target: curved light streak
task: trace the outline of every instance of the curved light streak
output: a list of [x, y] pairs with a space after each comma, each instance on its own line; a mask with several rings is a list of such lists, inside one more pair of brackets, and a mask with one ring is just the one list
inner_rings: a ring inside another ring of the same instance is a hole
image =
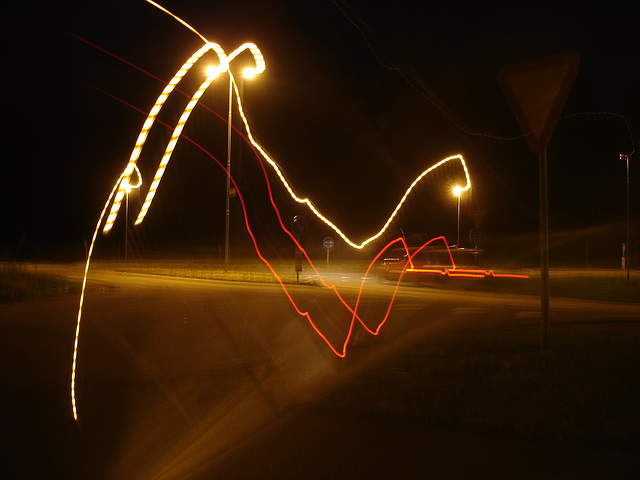
[[525, 279], [530, 277], [528, 275], [496, 273], [494, 270], [470, 269], [460, 269], [453, 267], [455, 268], [435, 268], [431, 269], [425, 268], [407, 268], [405, 271], [409, 273], [416, 273], [437, 274], [443, 277], [471, 278], [482, 279], [491, 277], [496, 278], [518, 278]]
[[129, 193], [131, 190], [140, 188], [142, 184], [142, 176], [140, 171], [137, 166], [138, 165], [134, 165], [134, 170], [136, 173], [137, 181], [135, 184], [131, 184], [130, 181], [130, 177], [127, 178], [122, 180], [121, 184], [123, 185], [126, 192]]
[[463, 168], [467, 184], [463, 187], [459, 187], [461, 191], [465, 191], [469, 190], [471, 186], [471, 182], [467, 166], [462, 155], [459, 154], [453, 155], [442, 160], [423, 171], [411, 184], [407, 189], [387, 220], [379, 231], [358, 245], [350, 239], [330, 220], [317, 209], [310, 199], [299, 197], [288, 182], [277, 164], [253, 137], [246, 117], [243, 108], [237, 86], [234, 81], [234, 87], [239, 111], [247, 133], [247, 137], [251, 143], [262, 156], [271, 166], [289, 194], [297, 203], [304, 204], [324, 223], [327, 225], [349, 245], [356, 249], [363, 249], [366, 245], [380, 237], [384, 233], [391, 223], [407, 198], [415, 186], [427, 175], [434, 170], [448, 162], [455, 160], [459, 160]]
[[[181, 19], [158, 4], [150, 0], [145, 0], [150, 4], [170, 15], [195, 33], [207, 43], [190, 58], [167, 86], [166, 90], [173, 84], [166, 96], [161, 95], [148, 117], [139, 136], [130, 161], [125, 171], [125, 178], [130, 174], [131, 164], [136, 162], [146, 138], [148, 131], [170, 92], [189, 69], [201, 58], [202, 54], [212, 48], [216, 51], [220, 60], [217, 72], [222, 73], [227, 70], [231, 78], [240, 114], [246, 130], [248, 139], [273, 169], [287, 191], [295, 202], [306, 205], [314, 214], [319, 219], [328, 226], [351, 247], [357, 249], [362, 249], [368, 244], [377, 239], [386, 231], [414, 187], [427, 175], [433, 170], [450, 161], [455, 160], [461, 161], [467, 184], [459, 189], [466, 192], [471, 186], [470, 176], [464, 158], [459, 154], [448, 157], [423, 171], [408, 188], [382, 227], [373, 235], [359, 244], [354, 242], [343, 233], [341, 229], [322, 213], [309, 198], [302, 198], [297, 195], [277, 164], [254, 138], [245, 115], [237, 86], [229, 69], [230, 62], [244, 50], [249, 49], [253, 56], [256, 65], [254, 69], [246, 69], [243, 74], [251, 76], [264, 72], [265, 68], [265, 61], [258, 47], [252, 43], [246, 43], [237, 48], [228, 57], [219, 45], [209, 41], [192, 27]], [[142, 208], [135, 222], [136, 226], [142, 222], [150, 207], [175, 145], [173, 136], [159, 166]], [[124, 194], [123, 190], [119, 189], [106, 224], [104, 228], [105, 233], [110, 230], [119, 210]], [[190, 102], [180, 118], [187, 120], [191, 111], [195, 105]], [[184, 123], [178, 122], [179, 129], [184, 128]], [[214, 73], [208, 72], [210, 79]], [[206, 80], [203, 84], [209, 86]], [[180, 137], [176, 135], [175, 140]], [[200, 96], [205, 92], [201, 91]]]
[[[130, 178], [134, 171], [140, 176], [136, 163], [151, 127], [170, 93], [189, 70], [211, 48], [218, 54], [219, 64], [216, 71], [210, 72], [185, 109], [173, 133], [148, 194], [136, 224], [140, 223], [148, 210], [177, 141], [195, 105], [218, 74], [228, 70], [237, 97], [239, 108], [250, 142], [270, 165], [294, 200], [307, 205], [317, 217], [329, 226], [352, 247], [360, 249], [381, 235], [389, 225], [416, 184], [429, 173], [445, 163], [456, 159], [460, 161], [464, 169], [467, 183], [463, 190], [470, 188], [470, 179], [466, 165], [461, 155], [455, 155], [444, 159], [424, 171], [409, 187], [389, 218], [379, 232], [359, 245], [350, 240], [307, 199], [298, 197], [284, 177], [281, 170], [265, 151], [253, 138], [246, 118], [243, 111], [238, 89], [229, 70], [229, 62], [243, 51], [249, 48], [256, 63], [256, 68], [245, 70], [245, 75], [254, 75], [264, 71], [264, 60], [258, 48], [253, 44], [244, 44], [227, 57], [219, 45], [209, 42], [198, 34], [207, 43], [190, 57], [161, 93], [146, 119], [140, 132], [129, 161], [110, 193], [98, 220], [87, 256], [78, 311], [73, 356], [71, 382], [71, 398], [74, 419], [78, 421], [75, 389], [80, 328], [90, 262], [97, 236], [109, 206], [113, 200], [112, 208], [105, 223], [103, 231], [108, 232], [112, 227], [127, 189], [132, 188]], [[357, 314], [364, 283], [378, 258], [392, 245], [400, 242], [408, 253], [408, 248], [403, 238], [398, 238], [387, 244], [372, 261], [363, 278], [355, 306], [351, 308], [334, 286], [326, 284], [315, 268], [307, 253], [298, 242], [293, 234], [285, 227], [271, 193], [270, 182], [261, 162], [268, 188], [271, 203], [277, 213], [281, 228], [286, 232], [303, 254], [320, 279], [323, 286], [332, 289], [352, 316], [349, 329], [341, 348], [333, 346], [308, 313], [301, 310], [291, 296], [281, 278], [260, 252], [256, 240], [251, 231], [245, 206], [236, 184], [222, 164], [209, 154], [230, 177], [241, 200], [246, 225], [260, 259], [266, 264], [281, 286], [298, 314], [307, 318], [311, 326], [337, 356], [344, 357], [356, 320], [371, 334], [377, 335], [388, 317], [404, 271], [400, 274], [385, 316], [375, 329], [369, 328]], [[195, 32], [190, 26], [154, 2], [147, 0], [151, 4], [168, 13]]]
[[[220, 61], [218, 66], [207, 69], [207, 79], [200, 86], [192, 98], [183, 111], [172, 136], [167, 146], [140, 212], [134, 223], [136, 225], [140, 224], [144, 219], [151, 205], [163, 175], [183, 129], [191, 113], [197, 104], [199, 100], [213, 81], [221, 73], [228, 72], [234, 85], [233, 76], [230, 70], [230, 63], [234, 58], [247, 49], [252, 53], [255, 63], [255, 68], [246, 68], [243, 74], [251, 76], [264, 72], [265, 68], [264, 58], [256, 45], [252, 43], [245, 43], [232, 52], [228, 57], [220, 46], [214, 43], [209, 42], [208, 45], [214, 48], [219, 57]], [[236, 97], [240, 98], [239, 94], [236, 89]], [[191, 58], [197, 57], [197, 52]], [[201, 55], [196, 58], [197, 62]], [[193, 66], [194, 61], [189, 67]]]
[[174, 14], [159, 4], [151, 0], [144, 0], [150, 4], [172, 17], [177, 21], [190, 30], [202, 39], [206, 43], [209, 41], [203, 36], [195, 29], [190, 25], [179, 17]]
[[[406, 250], [408, 258], [407, 264], [403, 268], [403, 272], [412, 273], [438, 274], [444, 277], [461, 278], [486, 278], [490, 277], [499, 278], [529, 278], [529, 275], [513, 274], [509, 274], [497, 273], [493, 270], [474, 269], [462, 268], [457, 267], [450, 247], [445, 238], [442, 236], [430, 240], [418, 248], [411, 254]], [[440, 239], [444, 244], [452, 267], [416, 268], [414, 264], [414, 258], [431, 243]]]
[[164, 153], [157, 171], [149, 190], [138, 217], [135, 222], [136, 225], [142, 221], [148, 210], [151, 204], [168, 163], [184, 127], [193, 109], [206, 90], [216, 77], [217, 73], [213, 72], [200, 86], [185, 108], [178, 122]]
[[[162, 177], [170, 159], [178, 139], [183, 128], [198, 100], [209, 86], [217, 74], [227, 71], [231, 77], [239, 112], [246, 130], [248, 140], [273, 169], [282, 184], [294, 201], [307, 206], [321, 221], [327, 225], [350, 246], [356, 249], [361, 249], [381, 236], [389, 226], [415, 186], [426, 176], [434, 170], [451, 161], [459, 161], [463, 168], [466, 181], [465, 187], [458, 187], [462, 191], [470, 190], [471, 182], [466, 163], [462, 155], [458, 154], [445, 158], [423, 171], [410, 185], [388, 218], [379, 231], [358, 245], [343, 233], [341, 229], [322, 213], [309, 198], [302, 198], [297, 195], [280, 168], [253, 136], [245, 114], [238, 88], [229, 69], [230, 61], [245, 49], [249, 49], [252, 53], [256, 62], [256, 69], [250, 69], [255, 74], [263, 72], [265, 68], [262, 55], [254, 44], [247, 43], [237, 49], [228, 57], [222, 52], [216, 50], [220, 58], [219, 66], [209, 71], [207, 80], [203, 83], [185, 109], [167, 148], [155, 176], [142, 208], [135, 222], [136, 225], [140, 224], [144, 219], [151, 205]], [[112, 208], [112, 213], [107, 221], [104, 231], [106, 232], [110, 229], [117, 214], [122, 197], [118, 194]], [[149, 124], [147, 130], [141, 133], [139, 137], [143, 141], [133, 149], [138, 155], [143, 145], [152, 122], [146, 121], [145, 126]], [[155, 117], [161, 107], [161, 103], [155, 112]], [[197, 56], [197, 51], [190, 60]], [[210, 43], [207, 45], [218, 45]]]
[[125, 172], [123, 172], [115, 184], [110, 193], [99, 217], [87, 254], [87, 259], [84, 271], [80, 297], [77, 319], [74, 343], [72, 366], [71, 384], [70, 386], [71, 392], [72, 408], [74, 419], [78, 421], [75, 387], [76, 383], [76, 375], [79, 338], [82, 317], [83, 305], [86, 291], [86, 287], [90, 262], [97, 237], [102, 223], [112, 199], [116, 194], [117, 190], [123, 183]]
[[266, 67], [263, 55], [259, 49], [255, 44], [251, 43], [245, 43], [232, 52], [228, 57], [228, 65], [238, 55], [244, 51], [248, 49], [253, 56], [255, 63], [255, 68], [248, 68], [244, 69], [243, 74], [244, 78], [252, 78], [264, 72]]
[[[127, 165], [118, 182], [127, 182], [134, 169], [150, 130], [155, 120], [166, 100], [177, 85], [191, 68], [204, 54], [210, 50], [214, 50], [218, 55], [221, 67], [224, 63], [227, 56], [219, 45], [208, 42], [193, 54], [178, 71], [163, 90], [150, 111], [143, 125], [139, 134]], [[117, 191], [115, 199], [103, 230], [104, 234], [111, 230], [121, 206], [123, 198], [126, 192], [123, 185], [119, 185]]]
[[[302, 253], [320, 280], [322, 286], [333, 291], [339, 300], [352, 317], [341, 345], [334, 345], [324, 334], [322, 330], [316, 323], [309, 312], [301, 309], [291, 295], [285, 283], [268, 261], [261, 253], [248, 221], [248, 216], [242, 193], [234, 179], [230, 175], [230, 180], [236, 189], [242, 208], [246, 227], [255, 247], [255, 251], [277, 280], [294, 309], [301, 316], [305, 317], [313, 329], [335, 355], [341, 358], [346, 357], [348, 345], [350, 341], [356, 321], [371, 335], [378, 335], [389, 316], [404, 273], [410, 271], [419, 271], [413, 267], [413, 257], [424, 247], [435, 241], [442, 240], [447, 248], [452, 266], [447, 276], [463, 276], [472, 277], [477, 271], [457, 269], [451, 255], [449, 247], [444, 237], [438, 237], [427, 242], [419, 249], [409, 256], [410, 266], [402, 271], [399, 275], [394, 289], [390, 297], [389, 304], [382, 320], [374, 327], [369, 327], [357, 313], [365, 283], [372, 269], [384, 252], [396, 243], [400, 243], [408, 255], [410, 253], [404, 238], [398, 238], [388, 243], [375, 257], [371, 262], [362, 279], [355, 306], [351, 307], [340, 294], [335, 286], [327, 284], [317, 270], [307, 253], [298, 242], [293, 234], [286, 228], [273, 198], [271, 187], [267, 171], [257, 155], [266, 182], [270, 201], [277, 215], [280, 226], [289, 236]], [[77, 320], [76, 334], [74, 344], [71, 386], [71, 396], [74, 419], [78, 421], [75, 386], [80, 327], [89, 266], [96, 239], [105, 214], [118, 186], [125, 184], [121, 175], [109, 196], [96, 226], [89, 251], [85, 268]], [[228, 174], [223, 164], [207, 151], [191, 139], [183, 136], [210, 157]], [[127, 181], [127, 186], [134, 187], [139, 186], [142, 180], [140, 176], [136, 185], [130, 185]], [[162, 122], [158, 122], [166, 126], [172, 128]], [[521, 278], [524, 276], [512, 276]], [[139, 176], [139, 171], [135, 168]]]

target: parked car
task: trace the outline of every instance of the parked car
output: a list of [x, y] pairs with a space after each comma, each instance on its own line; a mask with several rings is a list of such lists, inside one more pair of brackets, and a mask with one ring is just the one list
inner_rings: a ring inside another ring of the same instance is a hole
[[425, 270], [437, 272], [454, 268], [455, 264], [451, 253], [449, 249], [441, 246], [431, 246], [429, 245], [424, 247], [396, 248], [389, 250], [388, 254], [383, 257], [381, 268], [384, 277], [390, 279], [397, 279], [400, 274], [404, 272], [404, 276], [415, 277], [414, 270]]

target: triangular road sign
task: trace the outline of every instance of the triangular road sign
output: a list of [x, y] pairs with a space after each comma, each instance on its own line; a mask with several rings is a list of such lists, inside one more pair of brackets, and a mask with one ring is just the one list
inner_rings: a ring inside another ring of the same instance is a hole
[[498, 81], [504, 92], [531, 147], [536, 153], [545, 148], [552, 134], [567, 97], [571, 89], [578, 70], [579, 56], [574, 53], [561, 55], [514, 65], [503, 68], [498, 74]]

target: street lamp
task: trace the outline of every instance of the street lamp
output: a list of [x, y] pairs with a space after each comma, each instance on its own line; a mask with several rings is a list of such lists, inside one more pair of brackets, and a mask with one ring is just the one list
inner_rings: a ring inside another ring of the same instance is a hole
[[462, 187], [456, 185], [453, 189], [453, 193], [457, 198], [457, 236], [456, 247], [459, 251], [460, 245], [460, 199], [463, 189]]
[[[233, 98], [234, 82], [232, 72], [228, 69], [229, 77], [228, 120], [227, 143], [227, 163], [226, 167], [227, 171], [226, 188], [225, 226], [225, 271], [227, 270], [229, 262], [229, 243], [230, 221], [231, 176], [231, 160], [233, 119], [232, 115], [233, 109]], [[241, 86], [238, 101], [240, 107], [242, 103], [243, 82], [244, 78], [254, 78], [258, 72], [253, 68], [245, 68], [241, 80]]]
[[225, 219], [225, 271], [227, 270], [229, 262], [229, 241], [230, 219], [230, 195], [231, 163], [231, 152], [232, 130], [232, 119], [233, 97], [233, 77], [229, 69], [229, 82], [228, 113], [227, 151], [227, 159], [226, 196]]
[[[261, 73], [265, 70], [265, 64], [264, 59], [260, 51], [255, 44], [249, 43], [245, 43], [238, 48], [227, 57], [224, 62], [217, 67], [208, 67], [207, 74], [211, 77], [215, 76], [223, 71], [227, 71], [229, 78], [228, 117], [227, 144], [227, 163], [226, 167], [227, 171], [226, 190], [225, 221], [225, 271], [227, 270], [229, 262], [229, 234], [230, 212], [231, 182], [231, 164], [232, 122], [234, 81], [230, 66], [230, 62], [239, 54], [243, 51], [248, 49], [253, 56], [255, 63], [255, 68], [245, 68], [242, 73], [243, 78], [252, 78]], [[239, 109], [242, 108], [242, 99], [238, 97]]]
[[626, 277], [628, 282], [630, 278], [629, 254], [630, 246], [630, 201], [629, 178], [629, 155], [621, 154], [620, 157], [622, 159], [626, 159], [626, 191], [627, 197], [626, 214], [626, 242], [623, 254], [624, 254], [625, 265], [626, 269]]
[[131, 190], [131, 186], [127, 184], [125, 188], [125, 193], [126, 197], [125, 204], [125, 263], [128, 259], [128, 228], [129, 218], [128, 214], [129, 208], [129, 194]]

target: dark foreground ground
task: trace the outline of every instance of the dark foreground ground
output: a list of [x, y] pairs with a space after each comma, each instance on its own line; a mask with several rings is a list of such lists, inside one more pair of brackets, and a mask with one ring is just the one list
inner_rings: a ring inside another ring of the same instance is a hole
[[[188, 479], [287, 479], [314, 478], [359, 479], [578, 478], [582, 479], [637, 478], [640, 461], [640, 311], [634, 305], [627, 314], [592, 316], [584, 323], [578, 311], [551, 325], [551, 339], [548, 351], [539, 350], [539, 327], [534, 321], [515, 326], [469, 329], [462, 332], [445, 331], [415, 338], [400, 350], [381, 355], [376, 363], [366, 363], [366, 369], [345, 371], [340, 380], [325, 388], [320, 384], [308, 401], [288, 405], [277, 418], [221, 456], [189, 473]], [[69, 406], [68, 359], [75, 326], [76, 295], [59, 293], [56, 297], [0, 305], [3, 320], [0, 356], [2, 366], [2, 478], [107, 479], [111, 439], [94, 439], [74, 423]], [[352, 357], [365, 356], [380, 345], [364, 342], [352, 350]], [[176, 478], [169, 469], [155, 478]]]
[[568, 324], [554, 328], [553, 348], [543, 353], [536, 346], [537, 330], [526, 328], [498, 331], [478, 331], [452, 337], [417, 341], [411, 349], [389, 358], [375, 368], [348, 381], [340, 388], [306, 405], [302, 405], [228, 455], [217, 467], [218, 478], [432, 478], [436, 479], [479, 478], [579, 478], [583, 479], [636, 478], [640, 462], [640, 352], [640, 322], [611, 323], [606, 321], [581, 326]]

